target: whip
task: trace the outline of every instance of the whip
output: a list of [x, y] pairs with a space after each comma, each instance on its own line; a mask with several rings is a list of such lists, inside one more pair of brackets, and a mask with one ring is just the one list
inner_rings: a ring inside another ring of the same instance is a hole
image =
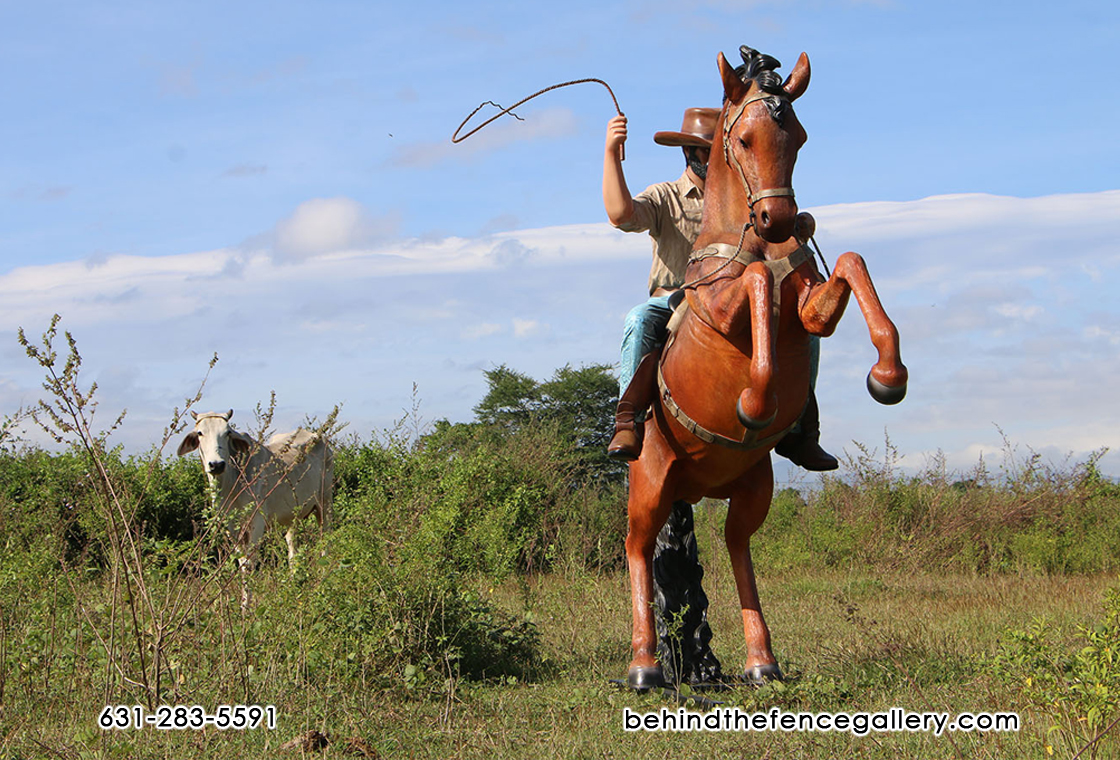
[[[516, 108], [537, 97], [553, 90], [574, 85], [586, 83], [596, 83], [604, 86], [610, 95], [618, 115], [623, 115], [613, 91], [605, 81], [595, 78], [584, 78], [561, 83], [544, 88], [521, 100], [507, 108], [503, 108], [495, 115], [463, 135], [459, 134], [467, 124], [481, 109], [487, 105], [502, 108], [492, 101], [484, 101], [467, 116], [455, 131], [451, 139], [452, 143], [459, 143], [471, 136], [502, 116], [509, 114], [520, 120], [524, 120], [511, 112]], [[620, 149], [620, 159], [624, 160], [624, 144]]]

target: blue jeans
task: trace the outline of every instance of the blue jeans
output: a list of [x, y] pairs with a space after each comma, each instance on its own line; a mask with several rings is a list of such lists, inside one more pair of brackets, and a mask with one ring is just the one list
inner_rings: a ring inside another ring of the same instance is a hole
[[667, 337], [667, 324], [673, 313], [668, 306], [669, 295], [652, 297], [633, 308], [625, 318], [619, 374], [620, 394], [624, 394], [642, 357], [649, 353], [664, 343]]
[[[620, 394], [624, 394], [642, 357], [664, 343], [667, 338], [667, 324], [673, 313], [668, 306], [669, 295], [652, 297], [633, 308], [625, 319], [619, 372]], [[820, 336], [810, 336], [810, 392], [814, 392], [819, 369], [820, 349]], [[800, 430], [798, 425], [793, 432]]]

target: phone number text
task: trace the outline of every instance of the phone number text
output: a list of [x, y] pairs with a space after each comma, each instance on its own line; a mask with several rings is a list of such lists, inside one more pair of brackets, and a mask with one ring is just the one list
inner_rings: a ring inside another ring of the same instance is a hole
[[211, 714], [203, 706], [161, 705], [152, 712], [148, 712], [143, 705], [110, 705], [104, 707], [98, 718], [98, 725], [105, 730], [141, 729], [147, 727], [163, 730], [198, 730], [211, 727], [221, 730], [252, 730], [262, 727], [276, 729], [276, 710], [275, 706], [243, 705], [221, 705]]

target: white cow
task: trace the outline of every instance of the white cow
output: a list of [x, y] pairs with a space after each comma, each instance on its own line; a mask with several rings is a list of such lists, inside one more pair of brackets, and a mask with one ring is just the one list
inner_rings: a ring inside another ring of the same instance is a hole
[[234, 413], [193, 413], [195, 429], [186, 435], [177, 452], [180, 457], [197, 449], [210, 484], [217, 494], [215, 507], [217, 514], [228, 517], [227, 526], [233, 539], [243, 547], [244, 555], [240, 561], [243, 570], [248, 570], [255, 556], [255, 550], [266, 529], [277, 523], [288, 528], [285, 535], [290, 563], [294, 556], [294, 520], [315, 512], [321, 528], [328, 526], [333, 489], [333, 455], [325, 439], [305, 429], [275, 434], [263, 445], [246, 435], [231, 428], [229, 421]]

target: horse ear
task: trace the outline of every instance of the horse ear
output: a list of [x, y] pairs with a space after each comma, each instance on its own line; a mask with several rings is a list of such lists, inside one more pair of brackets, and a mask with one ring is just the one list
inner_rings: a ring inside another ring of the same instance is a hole
[[789, 77], [784, 84], [783, 88], [791, 101], [795, 100], [801, 96], [807, 88], [810, 80], [810, 67], [809, 60], [806, 53], [802, 52], [794, 68]]
[[734, 102], [740, 100], [745, 94], [749, 86], [745, 84], [726, 59], [722, 52], [720, 52], [717, 61], [723, 82], [725, 99]]

